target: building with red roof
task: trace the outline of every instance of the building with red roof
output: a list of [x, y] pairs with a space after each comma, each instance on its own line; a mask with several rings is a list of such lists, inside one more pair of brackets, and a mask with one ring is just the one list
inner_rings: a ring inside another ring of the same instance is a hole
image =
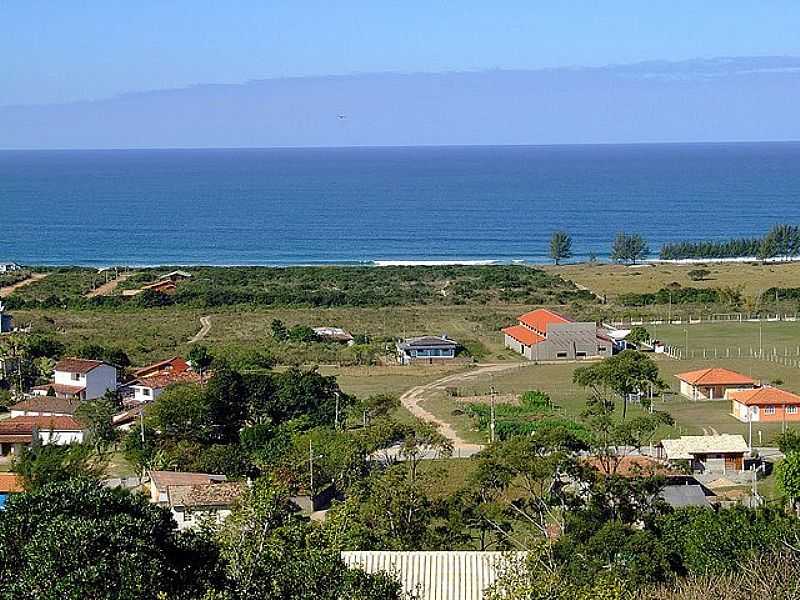
[[32, 388], [32, 394], [42, 396], [50, 395], [60, 398], [68, 398], [78, 400], [91, 400], [102, 396], [109, 390], [117, 390], [117, 368], [102, 361], [76, 358], [64, 358], [55, 365], [52, 382]]
[[751, 377], [723, 368], [713, 367], [681, 373], [674, 376], [680, 381], [680, 393], [687, 398], [694, 400], [722, 400], [727, 398], [729, 392], [747, 389], [752, 389], [758, 386], [757, 382]]
[[613, 352], [613, 341], [599, 329], [595, 322], [576, 322], [564, 316], [547, 309], [536, 309], [518, 317], [518, 324], [502, 329], [505, 336], [505, 347], [513, 350], [533, 361], [568, 360], [609, 357]]
[[84, 436], [84, 426], [71, 416], [18, 416], [0, 421], [0, 456], [6, 456], [19, 454], [23, 448], [31, 445], [35, 439], [41, 444], [45, 445], [49, 444], [64, 445], [83, 442]]
[[199, 383], [201, 379], [197, 373], [191, 370], [188, 363], [179, 356], [138, 369], [135, 373], [136, 379], [128, 385], [134, 392], [133, 399], [138, 402], [147, 402], [155, 400], [168, 386], [183, 383]]
[[732, 416], [743, 422], [795, 422], [800, 421], [800, 396], [791, 392], [770, 386], [765, 386], [757, 388], [729, 392], [728, 397], [732, 403]]

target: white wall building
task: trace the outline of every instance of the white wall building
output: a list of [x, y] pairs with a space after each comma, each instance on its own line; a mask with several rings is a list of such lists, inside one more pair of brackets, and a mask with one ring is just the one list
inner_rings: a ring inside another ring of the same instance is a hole
[[52, 389], [57, 397], [75, 397], [81, 400], [91, 400], [102, 396], [109, 390], [117, 390], [117, 372], [116, 368], [101, 361], [72, 358], [61, 359], [55, 366], [53, 379], [51, 383], [35, 387], [32, 391], [36, 395], [46, 395]]

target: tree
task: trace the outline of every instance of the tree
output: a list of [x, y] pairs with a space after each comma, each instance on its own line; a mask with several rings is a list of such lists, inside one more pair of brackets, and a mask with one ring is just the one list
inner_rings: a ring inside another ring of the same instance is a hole
[[101, 452], [111, 444], [116, 438], [116, 433], [112, 420], [117, 410], [117, 406], [113, 399], [115, 393], [111, 391], [111, 397], [107, 394], [101, 397], [81, 403], [76, 410], [75, 416], [86, 428], [88, 440], [93, 446], [97, 452]]
[[286, 600], [304, 600], [311, 597], [320, 600], [338, 600], [343, 598], [363, 600], [400, 600], [400, 586], [388, 577], [349, 570], [342, 561], [337, 550], [327, 548], [320, 544], [321, 539], [312, 537], [309, 525], [296, 515], [297, 507], [290, 501], [288, 490], [269, 478], [260, 478], [242, 498], [239, 505], [225, 522], [219, 536], [221, 555], [225, 561], [230, 593], [234, 599], [271, 598]]
[[97, 480], [103, 474], [105, 465], [105, 457], [96, 457], [90, 446], [84, 444], [58, 445], [53, 444], [45, 445], [37, 444], [25, 450], [15, 458], [12, 464], [13, 471], [20, 476], [24, 488], [28, 491], [36, 491], [51, 483], [64, 482], [78, 478]]
[[554, 261], [557, 266], [561, 261], [572, 257], [572, 239], [570, 235], [563, 231], [556, 231], [551, 235], [549, 250], [550, 256]]
[[693, 281], [701, 281], [706, 279], [711, 274], [711, 270], [701, 268], [697, 269], [690, 270], [687, 274], [689, 278]]
[[[781, 452], [788, 455], [791, 452], [800, 452], [800, 431], [793, 429], [789, 429], [778, 437], [778, 446]], [[779, 383], [773, 382], [774, 385], [780, 385]]]
[[371, 395], [356, 402], [353, 407], [354, 412], [361, 420], [364, 427], [367, 427], [373, 419], [385, 417], [401, 406], [397, 395], [380, 393]]
[[638, 345], [647, 342], [651, 339], [651, 336], [647, 329], [642, 326], [634, 326], [626, 338], [626, 340]]
[[776, 468], [776, 477], [777, 489], [787, 500], [800, 517], [800, 452], [793, 451], [786, 454], [784, 459], [780, 461]]
[[130, 359], [122, 349], [113, 347], [106, 347], [99, 344], [87, 343], [78, 348], [76, 355], [80, 358], [103, 361], [109, 364], [124, 368], [130, 366]]
[[202, 382], [205, 373], [212, 364], [214, 359], [206, 346], [200, 345], [194, 345], [188, 354], [188, 361], [190, 362], [194, 369], [198, 371]]
[[612, 245], [611, 259], [620, 262], [626, 262], [636, 264], [637, 260], [641, 260], [647, 257], [649, 253], [649, 248], [646, 242], [642, 236], [638, 234], [628, 234], [621, 232], [616, 235]]
[[271, 323], [271, 328], [272, 336], [278, 341], [287, 341], [289, 334], [288, 330], [282, 320], [274, 319]]
[[168, 510], [150, 504], [144, 496], [105, 488], [94, 482], [80, 479], [46, 486], [31, 492], [12, 496], [0, 514], [0, 595], [4, 598], [28, 598], [34, 600], [81, 600], [89, 598], [100, 600], [155, 600], [162, 597], [182, 599], [199, 598], [218, 572], [214, 547], [201, 544], [193, 537], [180, 535]]
[[205, 441], [211, 439], [213, 427], [208, 399], [201, 386], [193, 384], [180, 384], [168, 387], [155, 401], [146, 408], [146, 417], [147, 425], [160, 432], [162, 436], [176, 440], [182, 440]]
[[623, 402], [623, 421], [627, 414], [627, 404], [631, 395], [638, 395], [640, 400], [646, 399], [648, 393], [652, 390], [661, 390], [665, 385], [660, 378], [658, 367], [653, 360], [645, 354], [632, 350], [626, 350], [618, 354], [592, 365], [576, 369], [573, 374], [573, 382], [589, 389], [593, 397], [599, 399], [608, 399], [609, 392], [619, 397]]

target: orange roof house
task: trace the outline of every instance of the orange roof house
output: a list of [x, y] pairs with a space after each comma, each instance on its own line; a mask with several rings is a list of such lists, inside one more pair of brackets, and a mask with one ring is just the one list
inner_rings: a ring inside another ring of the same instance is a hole
[[547, 309], [536, 309], [518, 317], [518, 324], [502, 329], [505, 339], [505, 347], [514, 350], [530, 360], [539, 360], [578, 359], [592, 357], [608, 357], [613, 353], [613, 342], [599, 331], [595, 322], [576, 322], [564, 316]]
[[770, 386], [765, 386], [759, 388], [730, 392], [728, 396], [732, 403], [732, 416], [743, 422], [795, 422], [800, 421], [800, 396], [791, 392]]
[[757, 386], [757, 382], [751, 377], [723, 368], [714, 367], [681, 373], [674, 376], [680, 381], [680, 393], [691, 400], [721, 400], [727, 398], [727, 394], [732, 391], [746, 389], [751, 389]]

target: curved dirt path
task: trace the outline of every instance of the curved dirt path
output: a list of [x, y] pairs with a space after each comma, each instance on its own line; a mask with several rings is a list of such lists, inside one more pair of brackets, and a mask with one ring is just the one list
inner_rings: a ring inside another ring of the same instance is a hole
[[449, 423], [443, 421], [421, 406], [420, 402], [425, 400], [433, 391], [441, 389], [451, 384], [465, 382], [472, 380], [487, 374], [495, 373], [517, 368], [524, 368], [527, 363], [516, 363], [509, 363], [487, 364], [468, 371], [449, 375], [429, 383], [411, 388], [400, 396], [401, 405], [415, 416], [436, 426], [442, 434], [452, 442], [454, 448], [461, 456], [475, 453], [483, 449], [483, 445], [464, 441]]
[[24, 280], [8, 286], [0, 288], [0, 297], [5, 297], [9, 295], [16, 290], [23, 287], [40, 280], [44, 279], [48, 275], [45, 273], [31, 273], [30, 277]]
[[211, 319], [209, 315], [200, 317], [201, 328], [195, 336], [191, 338], [188, 342], [190, 344], [196, 343], [200, 341], [205, 338], [210, 331], [211, 327]]

